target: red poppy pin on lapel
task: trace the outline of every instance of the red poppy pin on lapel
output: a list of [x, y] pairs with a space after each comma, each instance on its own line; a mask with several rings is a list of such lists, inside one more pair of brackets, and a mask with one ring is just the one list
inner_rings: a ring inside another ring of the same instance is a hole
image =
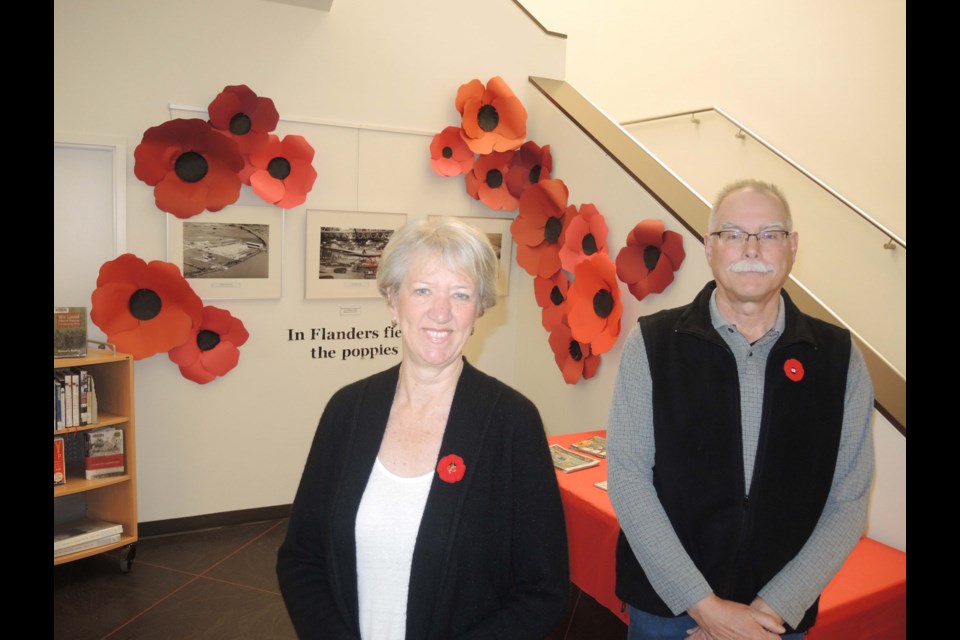
[[448, 454], [440, 459], [437, 466], [437, 472], [441, 480], [448, 483], [455, 483], [460, 481], [464, 476], [466, 468], [464, 461], [460, 456], [453, 454]]
[[785, 361], [784, 366], [784, 372], [789, 379], [795, 382], [799, 382], [804, 376], [804, 369], [802, 363], [795, 359], [792, 358]]

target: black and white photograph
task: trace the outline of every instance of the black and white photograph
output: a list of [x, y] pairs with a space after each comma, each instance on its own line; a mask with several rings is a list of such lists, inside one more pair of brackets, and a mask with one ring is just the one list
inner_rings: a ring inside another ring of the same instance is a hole
[[[510, 228], [513, 218], [495, 218], [451, 216], [471, 226], [487, 235], [499, 259], [498, 281], [500, 293], [503, 297], [509, 293], [509, 279], [511, 267], [513, 242]], [[440, 216], [428, 216], [432, 219]]]
[[250, 206], [233, 206], [217, 212], [207, 212], [182, 220], [168, 214], [167, 222], [167, 240], [168, 260], [177, 266], [200, 297], [204, 299], [240, 299], [279, 298], [281, 294], [281, 282], [283, 231], [283, 210], [272, 207]]
[[377, 297], [376, 276], [381, 254], [394, 231], [406, 222], [406, 214], [336, 211], [307, 210], [305, 292], [306, 299]]

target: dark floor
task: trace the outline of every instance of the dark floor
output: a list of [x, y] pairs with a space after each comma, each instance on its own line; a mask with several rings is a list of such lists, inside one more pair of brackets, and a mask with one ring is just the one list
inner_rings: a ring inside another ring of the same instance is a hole
[[[276, 553], [286, 531], [286, 519], [141, 539], [136, 545], [136, 556], [128, 573], [122, 573], [119, 554], [110, 552], [54, 567], [54, 638], [58, 640], [128, 639], [147, 640], [213, 639], [254, 640], [296, 638], [280, 595], [274, 570]], [[627, 628], [616, 616], [573, 586], [566, 618], [546, 640], [625, 640]]]

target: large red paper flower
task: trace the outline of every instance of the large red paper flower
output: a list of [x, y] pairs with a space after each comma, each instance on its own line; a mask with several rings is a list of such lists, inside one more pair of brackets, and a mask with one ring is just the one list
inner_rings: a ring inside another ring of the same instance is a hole
[[440, 459], [436, 468], [439, 478], [443, 481], [449, 483], [455, 483], [460, 481], [464, 476], [466, 469], [465, 463], [461, 457], [455, 454], [448, 454]]
[[249, 161], [253, 168], [250, 178], [250, 184], [254, 192], [265, 201], [283, 209], [287, 209], [303, 204], [318, 175], [311, 163], [314, 157], [314, 148], [300, 135], [287, 135], [282, 140], [277, 136], [271, 134], [266, 145], [249, 156]]
[[528, 187], [542, 180], [549, 179], [552, 168], [552, 158], [549, 145], [539, 146], [532, 140], [524, 143], [517, 151], [513, 158], [507, 177], [507, 186], [513, 196], [519, 198]]
[[660, 220], [649, 219], [641, 222], [635, 226], [627, 236], [626, 245], [618, 254], [616, 260], [617, 277], [627, 285], [630, 292], [640, 301], [650, 293], [661, 293], [674, 279], [674, 273], [681, 265], [685, 257], [682, 241], [682, 237], [679, 233], [664, 230], [664, 223]]
[[449, 126], [433, 137], [430, 146], [432, 169], [441, 176], [450, 177], [457, 176], [469, 172], [474, 166], [475, 156], [460, 135], [460, 129], [455, 126]]
[[205, 306], [202, 311], [202, 322], [193, 329], [185, 342], [169, 351], [168, 358], [179, 366], [181, 374], [186, 378], [200, 384], [205, 384], [227, 373], [236, 366], [239, 360], [239, 347], [247, 341], [249, 335], [242, 322], [227, 311], [213, 306]]
[[461, 135], [473, 153], [484, 155], [494, 151], [516, 150], [525, 140], [527, 112], [519, 100], [501, 77], [497, 76], [490, 79], [485, 87], [477, 78], [459, 87], [455, 102], [457, 110], [462, 116]]
[[241, 154], [250, 154], [268, 143], [268, 134], [276, 128], [280, 117], [271, 98], [260, 97], [246, 86], [241, 84], [228, 86], [208, 105], [209, 122], [211, 126], [232, 139], [237, 143]]
[[569, 327], [564, 321], [554, 327], [549, 337], [549, 343], [554, 353], [555, 360], [567, 384], [576, 384], [581, 378], [588, 379], [595, 375], [600, 365], [600, 356], [593, 353], [590, 344], [581, 342], [573, 338]]
[[608, 253], [607, 240], [608, 228], [604, 218], [593, 204], [583, 204], [576, 215], [571, 216], [566, 232], [563, 245], [560, 249], [559, 254], [563, 269], [572, 273], [578, 263], [596, 253]]
[[91, 297], [92, 305], [90, 318], [107, 336], [107, 341], [115, 344], [119, 351], [131, 354], [136, 360], [169, 350], [183, 343], [202, 319], [203, 303], [174, 264], [161, 261], [147, 262], [128, 252], [101, 266], [95, 289]]
[[567, 311], [567, 294], [569, 286], [569, 279], [564, 271], [558, 270], [556, 274], [548, 278], [537, 276], [534, 280], [534, 289], [536, 301], [542, 309], [542, 324], [548, 332], [552, 332], [554, 328], [563, 321]]
[[504, 211], [515, 211], [518, 206], [518, 201], [508, 190], [505, 179], [514, 151], [494, 152], [478, 157], [473, 168], [465, 177], [466, 191], [472, 197], [479, 200], [492, 209]]
[[568, 217], [567, 201], [568, 189], [561, 179], [541, 180], [527, 189], [520, 198], [518, 215], [511, 224], [511, 232], [517, 244], [517, 263], [531, 275], [549, 278], [561, 269], [559, 250], [563, 243]]
[[578, 264], [574, 272], [574, 279], [568, 292], [568, 321], [573, 338], [582, 343], [590, 343], [593, 354], [602, 354], [609, 350], [619, 336], [622, 312], [622, 306], [614, 261], [607, 255], [602, 253], [597, 253]]
[[218, 211], [235, 202], [239, 197], [241, 182], [238, 172], [244, 167], [244, 161], [235, 142], [214, 129], [201, 119], [175, 119], [147, 130], [134, 152], [135, 162], [134, 172], [137, 178], [154, 188], [156, 207], [180, 218], [189, 218], [205, 210]]

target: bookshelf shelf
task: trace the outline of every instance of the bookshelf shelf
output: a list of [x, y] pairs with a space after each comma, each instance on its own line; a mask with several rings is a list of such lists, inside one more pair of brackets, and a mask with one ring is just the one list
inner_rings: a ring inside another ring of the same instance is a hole
[[97, 423], [58, 430], [54, 427], [54, 436], [63, 438], [65, 442], [76, 439], [82, 442], [86, 431], [109, 426], [123, 431], [124, 474], [93, 479], [85, 478], [83, 458], [73, 458], [67, 453], [65, 483], [54, 486], [54, 522], [55, 526], [87, 518], [122, 524], [123, 530], [119, 541], [54, 557], [54, 566], [108, 551], [119, 549], [121, 571], [128, 572], [135, 554], [135, 545], [138, 539], [137, 520], [135, 423], [134, 414], [133, 359], [131, 355], [95, 349], [86, 356], [73, 358], [54, 358], [54, 370], [76, 368], [85, 370], [95, 381], [99, 414]]

